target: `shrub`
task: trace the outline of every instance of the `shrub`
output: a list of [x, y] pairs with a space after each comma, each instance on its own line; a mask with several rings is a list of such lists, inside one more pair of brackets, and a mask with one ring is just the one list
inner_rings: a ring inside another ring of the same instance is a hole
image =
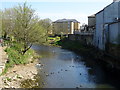
[[7, 47], [4, 51], [8, 54], [8, 58], [9, 58], [6, 64], [5, 63], [5, 68], [3, 74], [7, 72], [8, 68], [13, 67], [15, 66], [13, 65], [25, 64], [29, 63], [29, 62], [28, 58], [32, 55], [34, 54], [33, 50], [29, 49], [31, 50], [27, 50], [29, 51], [24, 54], [26, 55], [21, 55], [23, 54], [19, 53], [20, 45], [15, 43], [13, 46], [9, 47]]

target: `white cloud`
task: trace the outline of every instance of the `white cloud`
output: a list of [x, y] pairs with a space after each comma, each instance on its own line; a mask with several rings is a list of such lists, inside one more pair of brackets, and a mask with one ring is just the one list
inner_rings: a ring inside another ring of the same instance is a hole
[[112, 2], [114, 0], [16, 0], [18, 1], [14, 0], [0, 0], [0, 2], [26, 2], [24, 1], [31, 2]]
[[53, 21], [57, 20], [58, 19], [64, 19], [62, 18], [71, 19], [75, 19], [82, 23], [87, 23], [87, 18], [89, 15], [85, 13], [75, 13], [69, 12], [55, 13], [46, 13], [48, 12], [44, 13], [36, 12], [37, 15], [42, 19], [49, 18]]

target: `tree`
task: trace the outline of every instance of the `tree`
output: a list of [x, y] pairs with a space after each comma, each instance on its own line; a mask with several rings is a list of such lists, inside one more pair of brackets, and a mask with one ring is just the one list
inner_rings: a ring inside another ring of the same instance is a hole
[[39, 21], [39, 24], [42, 25], [42, 28], [43, 26], [46, 32], [46, 36], [45, 34], [46, 40], [47, 42], [48, 34], [51, 33], [52, 29], [52, 22], [48, 17], [47, 19], [43, 19]]
[[12, 32], [14, 25], [14, 21], [13, 23], [14, 19], [13, 21], [14, 17], [14, 13], [15, 15], [14, 10], [15, 9], [11, 8], [9, 9], [5, 9], [2, 13], [2, 34], [5, 39], [8, 35], [9, 37]]
[[25, 54], [27, 50], [29, 50], [34, 43], [36, 43], [44, 41], [44, 37], [46, 34], [45, 29], [40, 25], [39, 25], [38, 21], [39, 23], [39, 18], [33, 13], [36, 12], [32, 9], [31, 8], [31, 7], [26, 5], [26, 3], [22, 4], [24, 5], [19, 5], [18, 7], [14, 8], [15, 14], [14, 24], [14, 28], [12, 32], [13, 35], [16, 40], [19, 44], [21, 44], [22, 49], [20, 51], [23, 55]]

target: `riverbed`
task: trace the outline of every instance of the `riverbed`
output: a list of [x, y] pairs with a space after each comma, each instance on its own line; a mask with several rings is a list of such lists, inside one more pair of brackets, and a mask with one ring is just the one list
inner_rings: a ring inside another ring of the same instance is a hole
[[[118, 82], [116, 78], [116, 80], [111, 76], [106, 75], [106, 74], [99, 64], [95, 61], [90, 59], [86, 59], [79, 55], [73, 52], [68, 50], [62, 49], [59, 47], [47, 46], [43, 46], [35, 45], [31, 48], [33, 49], [41, 56], [43, 57], [41, 58], [40, 59], [40, 64], [41, 62], [42, 66], [38, 67], [38, 75], [43, 82], [37, 82], [41, 84], [38, 85], [42, 85], [43, 88], [118, 88], [119, 86], [119, 80]], [[88, 53], [89, 55], [89, 52]]]

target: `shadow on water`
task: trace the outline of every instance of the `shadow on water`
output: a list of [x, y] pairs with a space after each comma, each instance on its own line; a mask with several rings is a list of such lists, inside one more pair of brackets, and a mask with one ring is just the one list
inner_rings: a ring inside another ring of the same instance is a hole
[[[119, 82], [118, 81], [114, 83], [109, 82], [114, 80], [110, 79], [112, 80], [108, 80], [108, 75], [107, 77], [104, 71], [95, 61], [91, 60], [87, 60], [80, 56], [70, 51], [62, 49], [57, 47], [47, 46], [39, 46], [35, 45], [31, 48], [33, 49], [40, 55], [42, 55], [42, 57], [40, 60], [40, 62], [45, 66], [38, 68], [39, 72], [37, 76], [35, 77], [38, 77], [35, 82], [38, 85], [35, 87], [48, 88], [116, 88], [116, 86], [115, 84]], [[28, 82], [30, 82], [29, 79]]]

